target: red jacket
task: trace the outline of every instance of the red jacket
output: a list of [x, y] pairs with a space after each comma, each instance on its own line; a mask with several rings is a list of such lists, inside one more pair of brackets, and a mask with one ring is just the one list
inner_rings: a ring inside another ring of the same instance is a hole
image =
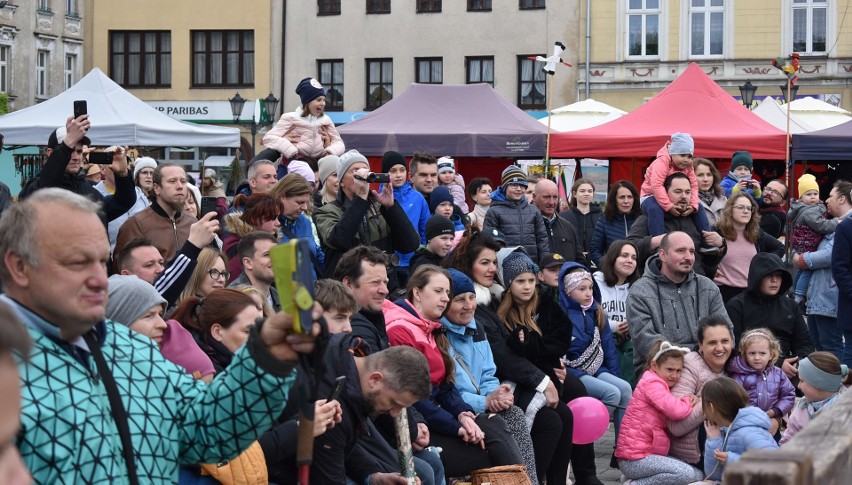
[[399, 304], [384, 300], [382, 308], [385, 320], [389, 343], [393, 346], [406, 345], [414, 348], [421, 352], [426, 358], [430, 369], [430, 379], [433, 386], [437, 386], [446, 380], [446, 368], [433, 333], [441, 328], [440, 322], [427, 320], [422, 317], [408, 300], [401, 300]]

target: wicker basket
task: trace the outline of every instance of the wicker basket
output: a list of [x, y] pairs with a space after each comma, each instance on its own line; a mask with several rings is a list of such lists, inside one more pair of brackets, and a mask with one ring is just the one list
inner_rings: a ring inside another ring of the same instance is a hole
[[526, 473], [526, 469], [524, 465], [505, 465], [476, 470], [472, 472], [471, 477], [472, 485], [532, 485]]

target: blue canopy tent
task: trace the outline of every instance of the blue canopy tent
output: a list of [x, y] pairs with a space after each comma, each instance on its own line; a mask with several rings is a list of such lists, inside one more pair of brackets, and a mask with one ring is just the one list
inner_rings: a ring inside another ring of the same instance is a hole
[[792, 159], [797, 160], [852, 160], [852, 121], [826, 129], [808, 133], [792, 134]]

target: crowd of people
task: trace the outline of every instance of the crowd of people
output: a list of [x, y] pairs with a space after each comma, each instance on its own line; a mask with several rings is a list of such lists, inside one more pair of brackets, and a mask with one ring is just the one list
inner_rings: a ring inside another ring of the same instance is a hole
[[[0, 390], [13, 398], [0, 407], [0, 482], [14, 483], [298, 483], [309, 473], [311, 483], [407, 483], [397, 459], [398, 443], [408, 442], [419, 484], [448, 484], [494, 467], [513, 466], [528, 484], [564, 484], [572, 471], [575, 485], [599, 484], [594, 443], [573, 443], [576, 422], [568, 402], [585, 396], [600, 400], [609, 411], [617, 440], [609, 462], [632, 484], [677, 484], [720, 479], [725, 468], [748, 449], [779, 447], [831, 405], [845, 388], [852, 357], [852, 323], [847, 322], [852, 288], [852, 182], [837, 181], [824, 207], [812, 175], [799, 179], [798, 198], [789, 201], [783, 181], [754, 181], [750, 153], [737, 150], [726, 178], [710, 160], [695, 158], [692, 136], [678, 132], [660, 149], [639, 190], [629, 180], [612, 183], [602, 211], [590, 179], [576, 179], [566, 207], [553, 180], [530, 177], [516, 164], [505, 168], [499, 181], [476, 177], [467, 186], [452, 157], [385, 152], [380, 164], [389, 181], [371, 186], [369, 159], [345, 145], [324, 112], [325, 90], [309, 77], [296, 87], [302, 107], [285, 115], [264, 138], [266, 149], [248, 163], [245, 183], [230, 202], [214, 169], [193, 181], [182, 166], [141, 156], [130, 164], [126, 147], [109, 147], [113, 162], [100, 168], [101, 181], [84, 166], [91, 123], [87, 115], [71, 119], [49, 137], [45, 167], [3, 211], [0, 221]], [[295, 334], [276, 287], [270, 253], [275, 246], [297, 238], [308, 242], [316, 305], [308, 331]], [[794, 273], [786, 266], [782, 228], [791, 225]]]

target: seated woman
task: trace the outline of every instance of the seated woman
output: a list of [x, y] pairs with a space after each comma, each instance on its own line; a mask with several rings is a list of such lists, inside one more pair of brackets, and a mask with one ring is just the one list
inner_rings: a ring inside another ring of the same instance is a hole
[[455, 362], [455, 384], [462, 398], [478, 413], [488, 412], [500, 414], [506, 422], [512, 435], [515, 439], [523, 456], [528, 475], [534, 485], [540, 480], [536, 470], [534, 450], [523, 411], [514, 404], [514, 397], [511, 387], [507, 384], [501, 384], [495, 376], [496, 368], [491, 350], [483, 328], [474, 319], [476, 300], [473, 283], [467, 276], [455, 269], [448, 269], [452, 280], [452, 299], [441, 321], [449, 341], [449, 353]]
[[407, 287], [406, 299], [393, 303], [385, 299], [382, 309], [385, 317], [389, 342], [393, 345], [405, 345], [413, 347], [425, 355], [430, 368], [430, 376], [433, 390], [430, 399], [416, 402], [415, 407], [425, 418], [431, 432], [431, 444], [443, 448], [442, 459], [448, 477], [468, 476], [473, 470], [488, 467], [523, 463], [523, 459], [514, 438], [507, 432], [507, 425], [501, 417], [484, 413], [475, 414], [473, 408], [462, 399], [454, 385], [455, 375], [454, 364], [448, 353], [449, 344], [446, 335], [439, 331], [442, 327], [439, 321], [450, 301], [451, 285], [448, 272], [433, 265], [422, 265], [410, 276]]
[[223, 250], [228, 260], [228, 268], [230, 276], [227, 283], [229, 284], [239, 276], [242, 271], [242, 263], [237, 254], [237, 246], [242, 237], [254, 231], [263, 231], [271, 233], [279, 238], [278, 230], [280, 226], [279, 218], [283, 209], [280, 201], [267, 192], [253, 194], [247, 197], [242, 193], [235, 198], [233, 207], [237, 210], [225, 216], [225, 228], [227, 232], [223, 242]]
[[240, 291], [232, 289], [216, 289], [204, 298], [190, 296], [182, 301], [172, 317], [196, 335], [198, 345], [210, 358], [217, 372], [221, 372], [229, 365], [234, 354], [248, 339], [250, 328], [258, 318], [262, 317], [262, 311], [251, 297]]

